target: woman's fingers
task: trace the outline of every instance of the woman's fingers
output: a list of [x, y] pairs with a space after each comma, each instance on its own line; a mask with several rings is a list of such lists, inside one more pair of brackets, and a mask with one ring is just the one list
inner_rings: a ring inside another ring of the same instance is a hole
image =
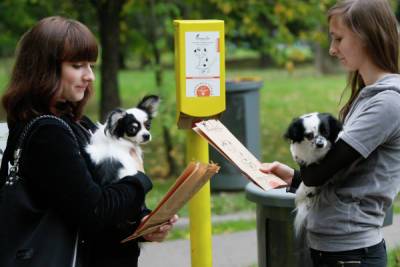
[[177, 221], [179, 217], [175, 214], [174, 216], [170, 218], [170, 219], [166, 224], [162, 225], [155, 231], [144, 236], [145, 239], [149, 241], [160, 242], [164, 240], [168, 235], [171, 230], [172, 230], [173, 226]]
[[279, 162], [275, 161], [271, 163], [262, 163], [261, 168], [260, 166], [260, 170], [264, 172], [269, 173], [273, 172], [279, 165]]

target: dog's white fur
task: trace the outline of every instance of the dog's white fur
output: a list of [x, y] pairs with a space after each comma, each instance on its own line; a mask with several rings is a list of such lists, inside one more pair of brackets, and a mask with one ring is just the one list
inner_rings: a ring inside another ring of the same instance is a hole
[[[124, 166], [119, 171], [117, 176], [120, 179], [128, 175], [134, 175], [137, 173], [139, 166], [143, 164], [143, 154], [140, 145], [146, 143], [141, 136], [144, 134], [151, 134], [147, 130], [142, 128], [141, 132], [138, 133], [139, 137], [136, 142], [127, 138], [116, 138], [105, 133], [105, 129], [106, 125], [98, 123], [98, 130], [92, 135], [90, 144], [86, 148], [86, 149], [95, 165], [99, 165], [106, 158], [112, 158], [119, 161]], [[126, 111], [128, 113], [134, 114], [137, 119], [144, 122], [147, 118], [147, 114], [141, 110], [134, 108]], [[135, 150], [139, 162], [135, 162], [132, 157], [131, 153], [131, 149]]]
[[[290, 147], [290, 151], [296, 162], [303, 165], [308, 165], [317, 162], [322, 159], [331, 148], [331, 143], [324, 137], [319, 134], [318, 128], [320, 121], [317, 113], [310, 113], [299, 117], [303, 119], [303, 123], [306, 133], [311, 133], [315, 136], [311, 140], [305, 139], [299, 143], [292, 143]], [[323, 147], [317, 147], [317, 143], [321, 146]]]
[[[139, 167], [143, 165], [143, 154], [140, 145], [144, 144], [151, 141], [151, 135], [149, 131], [146, 127], [146, 123], [153, 118], [156, 114], [159, 102], [159, 98], [155, 96], [149, 100], [145, 98], [137, 107], [129, 109], [125, 111], [120, 109], [111, 112], [105, 124], [98, 123], [98, 129], [92, 134], [90, 142], [87, 146], [86, 150], [90, 156], [93, 162], [97, 166], [103, 164], [107, 159], [119, 162], [122, 166], [115, 175], [114, 181], [129, 175], [135, 175], [138, 171]], [[113, 132], [117, 126], [118, 121], [129, 115], [134, 115], [134, 120], [132, 125], [125, 125], [129, 127], [133, 126], [141, 129], [133, 136], [129, 135], [125, 132], [122, 136], [116, 136]], [[135, 161], [131, 153], [133, 149], [135, 153], [137, 161]], [[144, 106], [146, 110], [142, 109]], [[143, 101], [148, 101], [144, 103]]]
[[[320, 124], [322, 123], [318, 112], [306, 114], [297, 119], [297, 122], [301, 121], [304, 128], [303, 139], [295, 141], [291, 140], [290, 149], [293, 159], [300, 165], [307, 166], [313, 163], [316, 163], [323, 159], [330, 149], [332, 145], [332, 141], [331, 141], [320, 133], [319, 128]], [[304, 227], [309, 211], [317, 201], [318, 195], [318, 187], [309, 187], [301, 183], [296, 192], [295, 201], [296, 208], [295, 209], [296, 214], [294, 224], [295, 231], [296, 235], [300, 235]], [[330, 119], [334, 119], [339, 127], [340, 123], [335, 120], [332, 116]], [[294, 122], [288, 127], [295, 127]], [[337, 135], [335, 131], [334, 138], [336, 141]], [[339, 129], [330, 129], [333, 131]], [[286, 138], [292, 139], [286, 135]]]

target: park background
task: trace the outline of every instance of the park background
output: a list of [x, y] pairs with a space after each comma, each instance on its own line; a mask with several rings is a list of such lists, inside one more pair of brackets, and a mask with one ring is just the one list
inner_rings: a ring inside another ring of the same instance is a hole
[[[64, 1], [46, 0], [0, 0], [0, 93], [4, 92], [12, 69], [14, 52], [20, 36], [38, 20], [46, 16], [59, 15], [76, 19], [87, 25], [95, 34], [99, 41], [101, 54], [96, 65], [95, 95], [89, 103], [85, 113], [95, 121], [102, 120], [111, 109], [117, 107], [129, 108], [135, 105], [146, 94], [158, 94], [162, 99], [159, 113], [152, 125], [153, 141], [144, 147], [146, 171], [155, 183], [153, 191], [149, 194], [148, 205], [153, 208], [185, 165], [185, 132], [176, 128], [176, 117], [173, 26], [173, 19], [220, 19], [225, 21], [226, 55], [226, 80], [250, 79], [263, 81], [263, 86], [260, 90], [260, 111], [261, 160], [265, 162], [276, 160], [295, 166], [289, 152], [289, 145], [282, 136], [292, 118], [307, 112], [329, 112], [336, 115], [346, 100], [346, 72], [328, 55], [329, 39], [325, 13], [335, 0], [205, 0], [201, 1], [191, 0], [68, 0]], [[216, 215], [247, 212], [255, 213], [255, 204], [246, 200], [243, 191], [230, 192], [212, 192], [212, 213]], [[255, 219], [230, 221], [213, 225], [213, 234], [255, 228]], [[170, 239], [189, 238], [187, 229], [174, 230]], [[400, 249], [391, 253], [391, 266], [400, 266]], [[396, 15], [400, 20], [400, 4], [395, 0], [390, 0]], [[395, 204], [395, 213], [400, 213], [400, 201], [398, 197]], [[180, 213], [180, 217], [187, 217], [188, 211], [185, 207]], [[0, 107], [0, 120], [5, 121], [5, 112]]]

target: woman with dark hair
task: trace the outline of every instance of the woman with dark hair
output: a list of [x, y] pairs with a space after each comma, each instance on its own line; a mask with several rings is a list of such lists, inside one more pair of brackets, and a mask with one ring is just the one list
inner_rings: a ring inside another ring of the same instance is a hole
[[400, 87], [399, 62], [399, 38], [395, 16], [387, 0], [341, 0], [328, 11], [329, 30], [331, 37], [330, 54], [338, 58], [349, 73], [348, 86], [351, 90], [350, 96], [338, 115], [343, 123], [343, 130], [332, 148], [321, 162], [295, 170], [280, 162], [264, 163], [262, 170], [268, 173], [273, 173], [285, 180], [293, 193], [302, 181], [306, 186], [319, 186], [319, 193], [314, 196], [308, 196], [315, 198], [315, 205], [309, 207], [305, 228], [314, 266], [386, 266], [387, 260], [385, 243], [382, 236], [381, 229], [386, 211], [400, 190]]
[[[139, 253], [138, 241], [133, 241], [121, 244], [120, 241], [130, 235], [149, 212], [144, 203], [145, 196], [152, 186], [150, 179], [143, 173], [143, 168], [135, 175], [127, 176], [115, 183], [102, 187], [95, 183], [92, 176], [94, 167], [84, 149], [95, 126], [88, 118], [82, 115], [84, 107], [92, 93], [94, 80], [93, 65], [97, 61], [98, 49], [96, 39], [88, 28], [80, 22], [60, 17], [48, 17], [40, 21], [23, 35], [19, 43], [16, 59], [9, 84], [2, 100], [7, 116], [9, 135], [0, 171], [0, 267], [21, 266], [59, 267], [66, 266], [114, 266], [136, 266]], [[45, 117], [35, 123], [27, 134], [23, 144], [18, 173], [20, 180], [9, 178], [11, 172], [15, 171], [16, 151], [19, 140], [26, 126], [40, 116]], [[142, 241], [162, 241], [177, 219], [175, 215], [167, 225], [162, 226], [156, 231], [143, 237]], [[20, 198], [22, 184], [25, 194]], [[132, 157], [136, 156], [132, 150]]]
[[[40, 114], [47, 114], [57, 111], [58, 98], [58, 94], [62, 89], [60, 85], [61, 81], [62, 62], [78, 62], [82, 61], [94, 63], [97, 59], [98, 51], [97, 41], [87, 27], [78, 22], [68, 20], [58, 17], [51, 17], [41, 21], [34, 27], [24, 34], [20, 41], [17, 53], [17, 56], [8, 88], [3, 98], [3, 105], [6, 109], [8, 122], [12, 127], [18, 120], [27, 121]], [[76, 102], [68, 101], [68, 106], [73, 109], [70, 112], [75, 120], [79, 119], [82, 115], [82, 110], [93, 90], [91, 81], [84, 91], [84, 97], [80, 100]]]

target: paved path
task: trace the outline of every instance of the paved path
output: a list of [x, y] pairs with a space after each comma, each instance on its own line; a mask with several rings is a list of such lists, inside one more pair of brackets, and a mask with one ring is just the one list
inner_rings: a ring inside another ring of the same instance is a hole
[[[213, 246], [212, 254], [213, 266], [218, 267], [247, 267], [257, 263], [257, 239], [255, 230], [247, 231], [230, 234], [213, 236], [212, 246]], [[190, 240], [177, 240], [167, 242], [146, 244], [142, 247], [142, 251], [139, 260], [139, 267], [191, 267], [190, 256]]]
[[[255, 266], [257, 262], [257, 239], [255, 230], [213, 236], [213, 243], [212, 258], [214, 267], [244, 267]], [[175, 241], [169, 241], [161, 243], [148, 243], [143, 245], [142, 249], [142, 253], [139, 259], [139, 267], [191, 267], [190, 256], [190, 240], [177, 240]], [[400, 245], [400, 215], [393, 216], [393, 225], [382, 228], [387, 245], [388, 250], [392, 249]], [[252, 216], [243, 214], [240, 216]]]

